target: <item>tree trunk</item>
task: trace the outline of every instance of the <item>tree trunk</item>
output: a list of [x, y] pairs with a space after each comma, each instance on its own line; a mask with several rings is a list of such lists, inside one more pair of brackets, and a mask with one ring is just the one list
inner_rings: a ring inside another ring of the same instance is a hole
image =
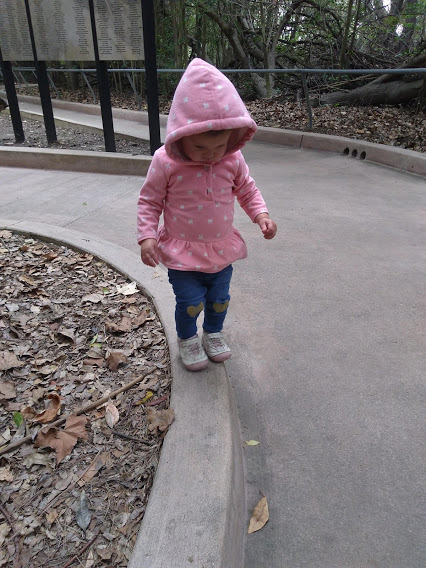
[[412, 47], [412, 40], [417, 20], [417, 16], [415, 12], [416, 8], [416, 0], [406, 0], [405, 5], [405, 11], [410, 15], [404, 19], [403, 29], [399, 39], [400, 39], [399, 52], [410, 51]]
[[320, 104], [335, 104], [363, 106], [386, 104], [391, 105], [406, 103], [420, 96], [421, 90], [425, 81], [421, 79], [419, 80], [407, 83], [400, 80], [387, 83], [370, 83], [349, 92], [331, 93], [326, 95], [322, 95], [320, 99]]
[[349, 0], [348, 5], [345, 26], [343, 36], [339, 60], [339, 64], [340, 68], [346, 68], [346, 55], [347, 47], [349, 36], [349, 32], [352, 14], [352, 11], [354, 0]]
[[[422, 88], [426, 79], [420, 75], [409, 77], [404, 80], [405, 75], [383, 74], [367, 84], [347, 92], [342, 91], [321, 95], [319, 100], [313, 102], [314, 105], [323, 104], [332, 104], [355, 105], [364, 106], [382, 104], [394, 105], [406, 103], [418, 97], [421, 103], [421, 96]], [[401, 66], [400, 69], [421, 68], [426, 67], [426, 54], [423, 53], [412, 58]]]
[[[203, 9], [205, 14], [217, 24], [222, 32], [227, 38], [233, 50], [236, 59], [240, 61], [246, 68], [251, 68], [249, 57], [240, 41], [237, 30], [220, 17], [221, 16], [212, 10], [208, 9], [202, 2], [200, 5]], [[257, 73], [253, 73], [251, 76], [253, 83], [253, 88], [257, 96], [261, 98], [267, 98], [267, 91], [265, 86], [265, 82]]]

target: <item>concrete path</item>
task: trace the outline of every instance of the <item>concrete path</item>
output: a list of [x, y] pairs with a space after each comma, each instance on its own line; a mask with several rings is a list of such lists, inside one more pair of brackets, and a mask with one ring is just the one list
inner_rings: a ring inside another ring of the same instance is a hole
[[[270, 520], [262, 530], [246, 537], [244, 568], [420, 568], [426, 564], [424, 524], [425, 450], [424, 435], [426, 186], [424, 178], [337, 154], [254, 142], [243, 151], [280, 231], [275, 240], [264, 242], [257, 227], [237, 208], [236, 223], [249, 245], [249, 259], [236, 263], [231, 293], [232, 305], [225, 329], [235, 354], [225, 365], [235, 395], [243, 440], [258, 439], [259, 446], [242, 446], [244, 454], [246, 507], [242, 522], [246, 529], [253, 508], [263, 493], [269, 501]], [[0, 217], [27, 222], [45, 223], [99, 237], [136, 253], [134, 217], [136, 200], [142, 180], [136, 177], [1, 168]], [[203, 555], [202, 533], [209, 530], [206, 521], [190, 534], [192, 515], [200, 508], [208, 521], [218, 512], [204, 509], [201, 501], [179, 516], [188, 523], [188, 553], [182, 566], [239, 568], [238, 557]], [[185, 377], [186, 384], [197, 385], [191, 396], [199, 396], [207, 418], [216, 401], [204, 397], [213, 377]], [[209, 423], [208, 448], [228, 447], [228, 438], [218, 436]], [[154, 558], [131, 566], [145, 568], [178, 566], [170, 559], [158, 561]], [[164, 547], [176, 534], [185, 540], [185, 527], [175, 521], [172, 532], [162, 534]], [[173, 428], [166, 438], [167, 457], [176, 451]], [[232, 463], [217, 463], [217, 478]], [[207, 493], [215, 477], [202, 479]], [[192, 422], [190, 398], [186, 407], [188, 424]], [[172, 507], [183, 503], [175, 499]]]
[[249, 245], [250, 258], [235, 267], [232, 290], [232, 307], [227, 329], [235, 354], [226, 367], [235, 391], [243, 438], [261, 441], [259, 446], [245, 448], [247, 506], [250, 511], [262, 493], [268, 497], [271, 519], [262, 532], [247, 536], [245, 567], [304, 568], [419, 568], [426, 564], [425, 513], [425, 483], [426, 261], [426, 180], [326, 153], [301, 151], [253, 144], [244, 152], [280, 230], [275, 241], [262, 242], [255, 228], [240, 214], [237, 221]]

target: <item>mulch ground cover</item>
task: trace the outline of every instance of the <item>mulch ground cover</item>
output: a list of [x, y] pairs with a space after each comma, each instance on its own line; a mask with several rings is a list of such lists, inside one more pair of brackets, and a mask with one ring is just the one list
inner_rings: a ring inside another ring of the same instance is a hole
[[71, 566], [119, 568], [127, 565], [146, 507], [164, 436], [173, 419], [173, 410], [168, 408], [171, 382], [168, 350], [163, 329], [152, 303], [134, 283], [92, 255], [2, 230], [0, 234], [0, 282], [2, 291], [0, 306], [0, 567], [67, 568]]

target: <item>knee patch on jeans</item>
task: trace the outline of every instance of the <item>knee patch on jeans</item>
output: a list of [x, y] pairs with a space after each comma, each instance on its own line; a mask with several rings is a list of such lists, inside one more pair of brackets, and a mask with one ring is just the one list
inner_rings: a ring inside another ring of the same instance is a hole
[[229, 303], [229, 300], [228, 300], [224, 303], [213, 303], [213, 308], [216, 313], [221, 313], [225, 312], [228, 307]]
[[190, 317], [194, 317], [195, 318], [204, 308], [204, 304], [203, 302], [199, 302], [201, 303], [197, 306], [192, 306], [192, 305], [187, 307], [187, 313]]

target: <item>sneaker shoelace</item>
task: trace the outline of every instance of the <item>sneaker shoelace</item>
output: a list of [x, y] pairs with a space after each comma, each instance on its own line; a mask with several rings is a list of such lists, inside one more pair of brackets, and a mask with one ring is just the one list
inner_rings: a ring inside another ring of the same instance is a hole
[[224, 348], [224, 342], [222, 338], [218, 337], [209, 337], [208, 340], [209, 346], [213, 349], [217, 350], [218, 349]]
[[201, 353], [200, 345], [199, 342], [193, 342], [188, 345], [184, 346], [187, 352], [190, 357], [199, 357]]

